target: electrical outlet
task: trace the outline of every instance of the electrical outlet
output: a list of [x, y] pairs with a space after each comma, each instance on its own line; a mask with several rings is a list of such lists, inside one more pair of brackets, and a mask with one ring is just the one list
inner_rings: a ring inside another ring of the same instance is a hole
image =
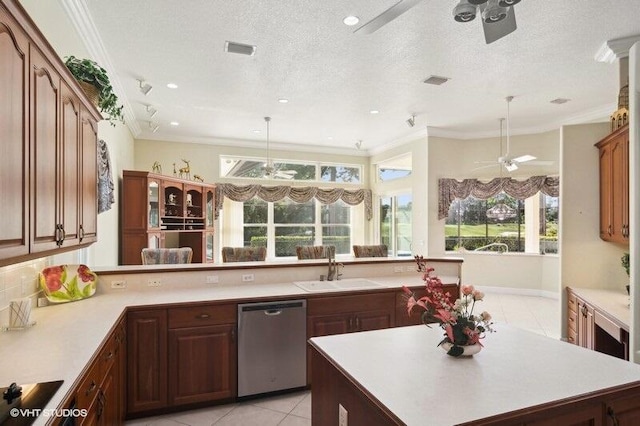
[[157, 287], [161, 286], [161, 280], [158, 278], [154, 279], [149, 279], [148, 282], [148, 286], [151, 287]]
[[245, 282], [250, 282], [254, 281], [254, 274], [243, 274], [242, 277], [242, 281]]
[[122, 289], [126, 288], [126, 281], [122, 280], [115, 280], [111, 281], [111, 288], [114, 289]]
[[338, 425], [341, 426], [348, 426], [348, 412], [345, 407], [340, 404], [339, 405], [339, 413], [338, 411], [339, 417], [339, 421]]
[[401, 266], [394, 266], [394, 273], [399, 273], [403, 272], [403, 267]]
[[206, 283], [209, 284], [217, 284], [219, 281], [219, 279], [217, 275], [210, 275], [206, 276]]

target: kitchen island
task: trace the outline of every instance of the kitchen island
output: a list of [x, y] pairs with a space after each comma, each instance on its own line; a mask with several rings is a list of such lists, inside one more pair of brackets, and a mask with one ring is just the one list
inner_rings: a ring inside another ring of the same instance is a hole
[[316, 337], [309, 340], [313, 350], [312, 419], [314, 426], [348, 424], [339, 422], [339, 416], [347, 417], [349, 426], [373, 424], [380, 425], [505, 425], [514, 424], [557, 425], [600, 424], [636, 425], [640, 419], [640, 366], [602, 354], [506, 325], [499, 325], [484, 341], [485, 348], [478, 354], [468, 358], [452, 358], [436, 345], [442, 338], [443, 331], [437, 327], [414, 326], [343, 335]]

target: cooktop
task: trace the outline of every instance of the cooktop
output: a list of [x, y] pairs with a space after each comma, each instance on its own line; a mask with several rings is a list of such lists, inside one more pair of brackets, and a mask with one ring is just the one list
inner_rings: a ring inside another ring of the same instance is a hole
[[53, 417], [57, 416], [56, 410], [47, 410], [46, 413], [43, 409], [62, 384], [63, 380], [57, 381], [20, 385], [13, 383], [9, 386], [0, 388], [3, 397], [0, 403], [0, 424], [4, 426], [16, 426], [31, 425], [41, 415], [49, 417]]

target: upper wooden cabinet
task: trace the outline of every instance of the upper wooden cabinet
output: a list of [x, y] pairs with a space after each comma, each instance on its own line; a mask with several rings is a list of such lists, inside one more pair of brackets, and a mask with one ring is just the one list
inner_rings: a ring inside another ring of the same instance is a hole
[[0, 98], [0, 135], [3, 166], [0, 170], [0, 196], [9, 208], [3, 218], [4, 225], [0, 231], [0, 266], [80, 247], [96, 241], [97, 205], [97, 123], [101, 118], [100, 113], [88, 100], [63, 63], [16, 0], [0, 0]]
[[600, 237], [606, 241], [628, 244], [629, 240], [629, 138], [628, 124], [612, 133], [595, 145], [599, 149], [600, 167]]
[[214, 185], [202, 183], [141, 171], [130, 171], [124, 170], [121, 206], [122, 223], [120, 260], [123, 265], [141, 264], [141, 249], [148, 248], [190, 247], [193, 251], [192, 263], [204, 263], [213, 261], [213, 227]]

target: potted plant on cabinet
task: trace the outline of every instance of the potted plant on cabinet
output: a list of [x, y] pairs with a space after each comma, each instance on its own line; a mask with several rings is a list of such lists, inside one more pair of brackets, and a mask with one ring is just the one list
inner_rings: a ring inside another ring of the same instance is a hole
[[122, 112], [123, 106], [118, 104], [118, 98], [114, 92], [107, 74], [106, 70], [90, 59], [80, 59], [73, 56], [65, 57], [65, 64], [70, 71], [81, 86], [91, 101], [104, 113], [108, 115], [107, 119], [111, 125], [115, 126], [114, 121], [119, 121], [124, 122], [124, 118]]

